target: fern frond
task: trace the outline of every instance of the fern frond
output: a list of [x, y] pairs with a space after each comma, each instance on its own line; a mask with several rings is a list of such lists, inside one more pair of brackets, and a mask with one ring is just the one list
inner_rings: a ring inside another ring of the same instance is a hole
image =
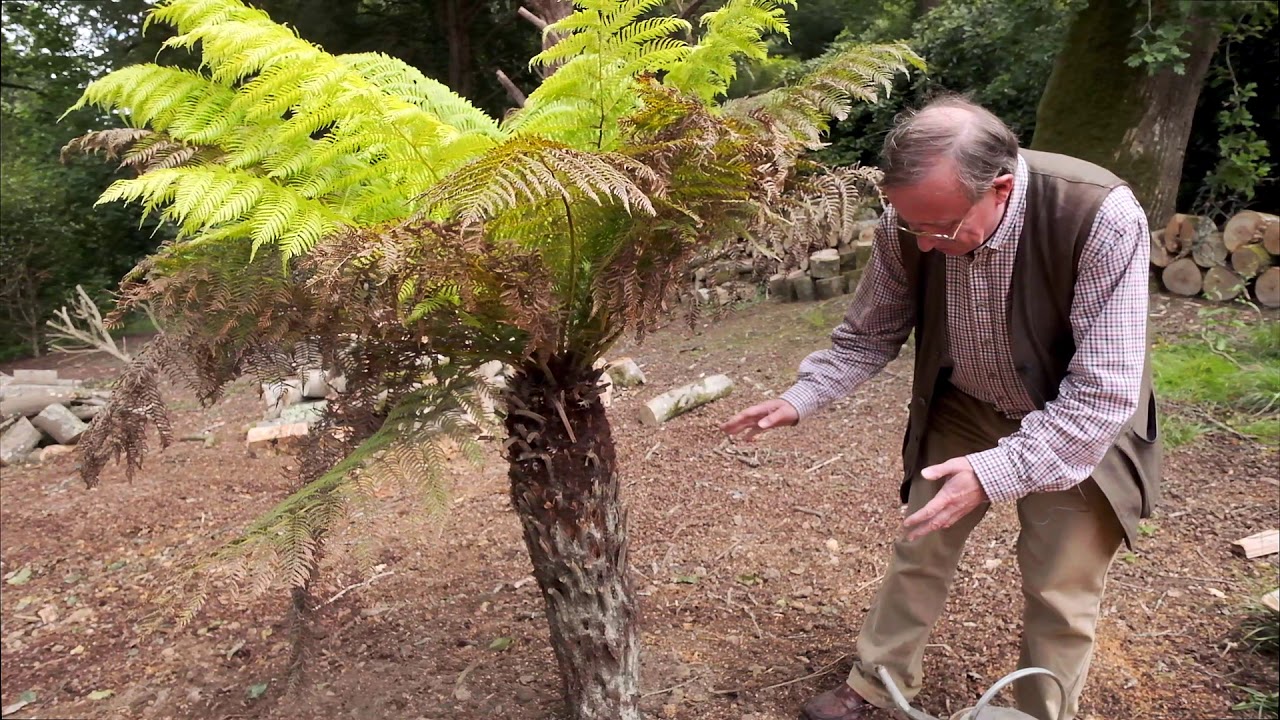
[[582, 195], [597, 203], [618, 202], [626, 212], [654, 213], [652, 203], [640, 183], [652, 187], [658, 184], [657, 176], [641, 164], [620, 154], [582, 152], [559, 144], [519, 137], [495, 149], [473, 163], [461, 169], [431, 189], [424, 197], [425, 208], [442, 209], [448, 217], [456, 218], [466, 225], [497, 216], [521, 203], [535, 203], [547, 197], [560, 197], [568, 201]]
[[673, 66], [664, 83], [709, 102], [725, 94], [737, 71], [737, 57], [741, 56], [752, 59], [764, 59], [769, 53], [763, 38], [767, 33], [774, 33], [790, 38], [783, 5], [795, 7], [795, 0], [729, 0], [720, 8], [705, 15], [700, 19], [705, 31], [701, 40], [687, 57]]

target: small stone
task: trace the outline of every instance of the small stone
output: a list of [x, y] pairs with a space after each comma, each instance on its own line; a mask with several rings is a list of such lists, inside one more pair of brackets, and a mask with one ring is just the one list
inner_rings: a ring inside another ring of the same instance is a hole
[[834, 538], [830, 538], [825, 542], [825, 546], [828, 552], [833, 553], [838, 553], [840, 549], [839, 541]]
[[993, 570], [998, 567], [1002, 563], [1001, 559], [997, 558], [991, 558], [984, 561], [983, 565], [984, 569], [989, 570]]
[[813, 591], [811, 587], [805, 586], [796, 589], [792, 594], [795, 598], [807, 598], [811, 596]]
[[676, 718], [678, 711], [678, 706], [672, 702], [667, 704], [663, 705], [660, 711], [661, 716], [665, 718]]
[[528, 685], [532, 683], [536, 678], [531, 674], [527, 674], [519, 676], [518, 680], [520, 684], [524, 685]]
[[527, 703], [533, 700], [537, 697], [537, 692], [528, 687], [523, 686], [519, 686], [515, 689], [514, 693], [516, 700], [521, 703]]

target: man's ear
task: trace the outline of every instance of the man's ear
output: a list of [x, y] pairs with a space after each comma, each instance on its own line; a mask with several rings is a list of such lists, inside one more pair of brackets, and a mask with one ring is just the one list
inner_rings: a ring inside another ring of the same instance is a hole
[[996, 192], [999, 201], [1002, 202], [1006, 201], [1012, 192], [1014, 184], [1014, 174], [1006, 174], [997, 177], [993, 180], [992, 185]]

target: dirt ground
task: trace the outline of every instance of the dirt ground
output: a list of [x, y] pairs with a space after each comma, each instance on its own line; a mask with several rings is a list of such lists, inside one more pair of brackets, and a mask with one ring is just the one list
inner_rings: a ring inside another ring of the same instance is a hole
[[[325, 607], [310, 684], [287, 694], [282, 680], [287, 654], [283, 596], [240, 609], [218, 598], [186, 629], [143, 636], [138, 626], [192, 554], [212, 549], [290, 489], [291, 458], [248, 458], [242, 433], [260, 413], [252, 384], [242, 380], [217, 407], [202, 411], [187, 392], [171, 392], [177, 435], [213, 432], [216, 446], [184, 441], [150, 457], [142, 475], [129, 484], [117, 467], [91, 492], [78, 483], [74, 454], [40, 466], [5, 468], [0, 486], [0, 572], [33, 571], [25, 584], [1, 583], [3, 707], [35, 698], [12, 718], [386, 718], [551, 720], [560, 716], [557, 678], [542, 611], [494, 445], [483, 468], [462, 467], [446, 516], [425, 522], [411, 499], [390, 499], [380, 522], [382, 576]], [[619, 352], [637, 358], [650, 384], [618, 395], [611, 410], [633, 523], [631, 556], [642, 609], [644, 707], [655, 717], [683, 720], [765, 720], [793, 718], [805, 697], [832, 686], [849, 668], [856, 630], [876, 588], [901, 519], [896, 493], [910, 364], [902, 357], [859, 392], [798, 429], [770, 433], [754, 446], [750, 464], [723, 452], [716, 425], [742, 406], [785, 390], [802, 356], [822, 345], [841, 308], [838, 300], [822, 305], [750, 305], [693, 332], [676, 325]], [[1135, 551], [1121, 555], [1112, 572], [1082, 718], [1241, 718], [1229, 708], [1244, 696], [1238, 686], [1277, 687], [1276, 668], [1240, 647], [1240, 608], [1277, 581], [1276, 558], [1247, 561], [1231, 554], [1231, 540], [1280, 524], [1280, 466], [1275, 449], [1214, 433], [1167, 455], [1164, 502]], [[917, 704], [938, 716], [965, 706], [1016, 665], [1020, 616], [1012, 507], [995, 508], [972, 537], [951, 598], [925, 659], [926, 687]], [[637, 407], [666, 388], [721, 371], [738, 382], [733, 395], [654, 430], [639, 424]], [[23, 367], [58, 367], [63, 376], [106, 381], [118, 367], [102, 358], [61, 356], [19, 364]], [[1162, 335], [1186, 331], [1196, 320], [1194, 304], [1159, 298], [1153, 312]], [[324, 598], [359, 579], [339, 574], [325, 579]]]

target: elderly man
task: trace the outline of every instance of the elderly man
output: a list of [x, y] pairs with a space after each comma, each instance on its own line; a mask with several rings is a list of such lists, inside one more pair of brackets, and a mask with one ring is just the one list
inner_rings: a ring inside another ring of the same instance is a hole
[[1066, 685], [1065, 709], [1055, 684], [1043, 677], [1020, 680], [1014, 690], [1019, 709], [1041, 720], [1075, 717], [1088, 669], [1106, 574], [1121, 541], [1132, 542], [1138, 519], [1147, 515], [1156, 498], [1160, 458], [1146, 356], [1148, 233], [1144, 212], [1125, 183], [1101, 167], [1061, 155], [1019, 150], [1016, 136], [992, 113], [961, 99], [947, 97], [901, 120], [885, 139], [883, 156], [885, 211], [877, 229], [872, 256], [842, 324], [832, 333], [832, 346], [803, 360], [796, 385], [776, 399], [745, 409], [721, 428], [748, 439], [773, 427], [793, 425], [854, 390], [896, 356], [909, 334], [915, 332], [914, 382], [903, 452], [904, 537], [896, 541], [888, 570], [857, 638], [857, 660], [845, 684], [811, 699], [803, 710], [809, 720], [858, 720], [891, 703], [875, 671], [882, 665], [909, 699], [922, 688], [922, 657], [929, 633], [940, 615], [967, 537], [992, 503], [1016, 503], [1021, 528], [1015, 544], [1025, 600], [1020, 665], [1048, 668]]

